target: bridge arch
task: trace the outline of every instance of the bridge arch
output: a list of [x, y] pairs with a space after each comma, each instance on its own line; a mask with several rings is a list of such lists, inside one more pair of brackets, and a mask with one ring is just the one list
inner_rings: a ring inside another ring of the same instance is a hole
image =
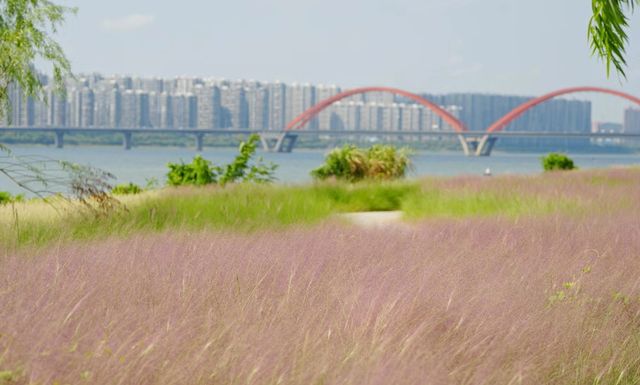
[[399, 89], [387, 87], [366, 87], [364, 88], [358, 88], [342, 92], [334, 96], [321, 101], [305, 111], [287, 124], [285, 131], [299, 130], [322, 111], [334, 103], [348, 97], [360, 94], [372, 92], [380, 92], [389, 93], [406, 97], [413, 100], [429, 109], [438, 115], [447, 123], [453, 127], [456, 132], [464, 132], [468, 131], [467, 127], [457, 118], [439, 106], [418, 95]]
[[614, 95], [628, 100], [640, 105], [640, 99], [632, 95], [623, 92], [605, 88], [597, 87], [590, 87], [576, 87], [561, 89], [541, 96], [526, 102], [517, 107], [495, 122], [491, 126], [487, 128], [487, 133], [491, 133], [503, 130], [507, 125], [519, 117], [525, 112], [534, 107], [549, 100], [559, 96], [573, 93], [586, 92], [593, 92]]

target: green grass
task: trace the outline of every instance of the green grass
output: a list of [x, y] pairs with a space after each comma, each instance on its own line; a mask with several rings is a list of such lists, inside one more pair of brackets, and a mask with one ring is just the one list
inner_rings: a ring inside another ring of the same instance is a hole
[[446, 191], [438, 189], [425, 189], [421, 193], [411, 195], [403, 202], [402, 209], [407, 219], [419, 219], [429, 217], [451, 217], [455, 218], [473, 216], [483, 216], [502, 215], [510, 217], [517, 217], [523, 215], [535, 215], [546, 214], [560, 210], [572, 211], [578, 209], [578, 203], [562, 199], [553, 200], [546, 198], [519, 194], [514, 192], [474, 191]]
[[312, 198], [319, 201], [329, 202], [334, 212], [384, 211], [400, 210], [404, 201], [411, 197], [420, 195], [420, 187], [417, 183], [399, 182], [369, 182], [371, 183], [350, 184], [346, 183], [332, 184], [318, 184], [311, 187]]
[[96, 217], [77, 207], [65, 210], [62, 214], [48, 213], [42, 203], [30, 202], [13, 211], [6, 209], [0, 216], [0, 242], [5, 248], [44, 245], [54, 241], [84, 240], [112, 236], [129, 236], [136, 233], [157, 232], [173, 229], [190, 231], [211, 230], [224, 230], [248, 232], [264, 229], [286, 228], [295, 225], [311, 225], [326, 219], [336, 213], [346, 212], [403, 210], [408, 219], [500, 215], [515, 216], [527, 214], [542, 214], [571, 207], [568, 202], [524, 195], [515, 192], [497, 193], [491, 190], [476, 192], [461, 190], [450, 191], [436, 186], [425, 187], [416, 182], [354, 183], [324, 183], [300, 186], [245, 184], [217, 187], [168, 188], [160, 191], [122, 198], [123, 208], [109, 215]]

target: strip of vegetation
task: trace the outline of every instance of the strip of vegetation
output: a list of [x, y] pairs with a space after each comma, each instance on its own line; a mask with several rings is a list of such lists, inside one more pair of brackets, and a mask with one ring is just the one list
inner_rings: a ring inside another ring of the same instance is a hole
[[7, 247], [37, 246], [58, 240], [65, 241], [97, 238], [111, 236], [129, 236], [136, 233], [165, 231], [171, 229], [196, 231], [212, 229], [239, 231], [251, 231], [317, 223], [337, 213], [367, 211], [403, 210], [407, 219], [417, 219], [437, 217], [461, 217], [498, 215], [511, 217], [544, 214], [559, 210], [575, 211], [580, 205], [570, 201], [568, 197], [528, 193], [521, 188], [514, 189], [509, 179], [481, 180], [490, 184], [475, 182], [476, 190], [463, 186], [451, 188], [442, 183], [427, 183], [400, 181], [410, 163], [406, 152], [392, 147], [376, 145], [366, 150], [351, 146], [335, 150], [327, 157], [325, 164], [313, 172], [317, 178], [332, 180], [305, 186], [274, 186], [267, 183], [243, 183], [248, 182], [271, 182], [275, 165], [261, 163], [261, 159], [253, 160], [258, 140], [257, 136], [251, 136], [248, 141], [241, 143], [238, 154], [233, 162], [219, 167], [198, 156], [190, 163], [170, 163], [167, 184], [172, 187], [152, 191], [130, 183], [116, 186], [112, 191], [125, 205], [109, 206], [109, 210], [92, 211], [74, 206], [62, 213], [42, 214], [44, 203], [30, 202], [12, 205], [0, 218], [0, 241]]
[[547, 214], [561, 210], [569, 212], [578, 210], [580, 205], [570, 200], [560, 199], [556, 200], [528, 195], [520, 195], [514, 192], [505, 192], [483, 191], [479, 192], [462, 190], [453, 192], [435, 189], [430, 189], [410, 196], [403, 203], [402, 208], [406, 218], [411, 219], [416, 219], [438, 217], [449, 217], [456, 218], [474, 216], [484, 216], [501, 215], [511, 217], [516, 217], [524, 215], [534, 215]]
[[129, 236], [136, 233], [154, 232], [176, 229], [195, 231], [213, 229], [248, 232], [266, 229], [280, 229], [296, 225], [310, 225], [329, 218], [333, 214], [345, 212], [403, 210], [408, 218], [489, 216], [494, 215], [515, 216], [529, 214], [540, 214], [573, 207], [568, 201], [547, 199], [510, 193], [483, 192], [479, 194], [462, 191], [446, 191], [439, 187], [423, 188], [417, 182], [355, 183], [325, 183], [303, 186], [290, 186], [255, 184], [241, 184], [226, 186], [168, 188], [163, 190], [121, 197], [125, 207], [106, 215], [90, 215], [81, 210], [44, 214], [44, 204], [35, 201], [19, 204], [15, 215], [8, 211], [0, 217], [0, 242], [7, 247], [44, 245], [52, 241], [101, 238], [111, 236]]

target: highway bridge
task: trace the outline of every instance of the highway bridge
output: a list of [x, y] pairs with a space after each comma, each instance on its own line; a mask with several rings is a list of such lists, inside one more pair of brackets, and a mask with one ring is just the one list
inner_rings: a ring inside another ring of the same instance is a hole
[[449, 131], [410, 131], [334, 130], [260, 131], [248, 129], [234, 130], [208, 129], [163, 129], [141, 128], [102, 128], [32, 127], [0, 127], [0, 132], [13, 132], [17, 133], [32, 132], [45, 132], [54, 134], [54, 143], [57, 148], [64, 148], [64, 134], [83, 133], [113, 133], [122, 135], [122, 145], [125, 150], [130, 150], [134, 145], [134, 134], [164, 134], [187, 135], [193, 136], [195, 151], [202, 151], [204, 146], [203, 139], [205, 135], [220, 136], [230, 136], [258, 134], [264, 150], [274, 152], [291, 152], [299, 136], [360, 137], [391, 137], [396, 138], [451, 137], [458, 138], [466, 155], [486, 156], [490, 154], [497, 139], [507, 137], [597, 138], [640, 139], [640, 133], [597, 133], [575, 132], [533, 131], [520, 132], [508, 131], [498, 131], [490, 133], [483, 131], [467, 131], [463, 132]]

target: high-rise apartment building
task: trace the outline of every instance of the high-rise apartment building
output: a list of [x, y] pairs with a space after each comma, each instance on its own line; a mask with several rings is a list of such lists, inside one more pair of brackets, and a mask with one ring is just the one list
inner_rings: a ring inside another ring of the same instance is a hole
[[284, 129], [287, 123], [286, 118], [286, 85], [279, 82], [278, 82], [267, 85], [268, 95], [268, 128], [271, 130], [280, 130]]
[[[316, 104], [316, 87], [310, 84], [299, 84], [295, 83], [287, 88], [286, 101], [286, 121], [289, 122]], [[310, 129], [317, 129], [317, 120], [313, 119], [306, 127]]]
[[246, 97], [248, 105], [248, 123], [247, 127], [260, 130], [268, 130], [269, 126], [269, 93], [267, 89], [261, 86], [254, 86], [256, 87], [251, 87], [246, 90]]
[[173, 107], [173, 99], [172, 95], [166, 92], [162, 92], [158, 97], [159, 111], [160, 119], [158, 127], [163, 128], [174, 128]]
[[67, 104], [66, 100], [64, 96], [62, 96], [51, 87], [47, 87], [48, 114], [47, 115], [47, 126], [56, 127], [68, 127], [67, 114]]
[[172, 104], [173, 110], [172, 114], [173, 118], [173, 128], [196, 128], [198, 120], [197, 109], [197, 97], [190, 93], [185, 94], [178, 94], [172, 97]]
[[136, 92], [130, 89], [126, 89], [122, 94], [121, 103], [121, 116], [120, 123], [121, 127], [128, 128], [138, 127], [139, 118], [137, 114], [138, 108], [137, 104], [138, 100]]
[[383, 126], [383, 105], [375, 102], [369, 102], [363, 104], [361, 108], [361, 130], [368, 130], [372, 131], [381, 130]]
[[640, 109], [632, 108], [626, 108], [624, 111], [624, 119], [623, 128], [625, 133], [634, 133], [632, 134], [640, 133]]
[[109, 105], [108, 119], [110, 127], [122, 127], [122, 94], [117, 84], [114, 83], [113, 86], [109, 92], [109, 100], [108, 107]]
[[248, 127], [248, 102], [247, 102], [245, 89], [239, 85], [232, 86], [224, 86], [220, 88], [222, 117], [222, 128], [245, 129]]
[[88, 87], [84, 87], [80, 93], [81, 100], [80, 105], [80, 116], [81, 114], [79, 125], [81, 127], [94, 127], [95, 96], [94, 91]]
[[221, 90], [216, 86], [198, 84], [194, 89], [195, 96], [197, 100], [197, 127], [203, 129], [212, 129], [221, 127]]
[[[315, 127], [320, 130], [328, 130], [332, 129], [332, 117], [334, 113], [332, 107], [329, 107], [320, 112], [312, 124], [315, 124]], [[320, 85], [316, 87], [316, 98], [318, 103], [337, 95], [342, 91], [338, 86], [334, 85]]]

